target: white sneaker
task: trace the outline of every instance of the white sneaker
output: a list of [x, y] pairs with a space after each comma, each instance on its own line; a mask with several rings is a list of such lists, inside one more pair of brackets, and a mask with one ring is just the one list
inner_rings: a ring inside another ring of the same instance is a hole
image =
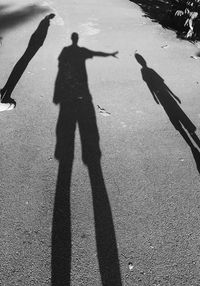
[[12, 103], [1, 103], [0, 101], [0, 112], [5, 111], [11, 110], [15, 108], [15, 105]]

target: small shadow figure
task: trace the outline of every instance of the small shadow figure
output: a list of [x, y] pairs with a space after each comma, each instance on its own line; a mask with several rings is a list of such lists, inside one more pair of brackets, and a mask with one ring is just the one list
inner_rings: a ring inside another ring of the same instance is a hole
[[56, 14], [49, 14], [41, 21], [38, 27], [31, 37], [27, 48], [22, 56], [16, 64], [13, 69], [6, 83], [2, 89], [0, 90], [1, 98], [1, 102], [4, 103], [11, 103], [15, 105], [16, 107], [16, 103], [15, 100], [11, 98], [11, 95], [15, 87], [22, 75], [31, 60], [43, 44], [46, 38], [48, 30], [50, 23], [50, 19], [54, 18]]
[[165, 83], [163, 78], [159, 75], [152, 69], [148, 67], [146, 62], [144, 58], [140, 54], [136, 53], [135, 57], [138, 62], [142, 67], [141, 72], [143, 80], [145, 81], [156, 103], [162, 105], [171, 122], [175, 128], [182, 136], [191, 149], [197, 166], [198, 171], [200, 172], [200, 154], [198, 150], [193, 143], [191, 137], [195, 143], [199, 149], [200, 147], [200, 141], [198, 137], [195, 132], [196, 131], [196, 127], [180, 107], [181, 102], [179, 98], [173, 93]]
[[79, 129], [82, 149], [82, 157], [83, 163], [87, 166], [89, 174], [92, 192], [96, 237], [96, 242], [100, 272], [102, 281], [102, 285], [112, 285], [121, 286], [121, 278], [116, 239], [110, 204], [105, 185], [100, 161], [101, 157], [101, 152], [99, 144], [99, 134], [96, 119], [95, 111], [89, 90], [85, 63], [86, 59], [96, 56], [101, 56], [105, 57], [110, 56], [116, 57], [117, 52], [111, 53], [95, 52], [78, 46], [78, 33], [73, 33], [71, 37], [72, 41], [72, 45], [64, 48], [59, 57], [59, 69], [56, 81], [53, 102], [60, 105], [60, 110], [56, 130], [57, 141], [55, 149], [55, 158], [59, 161], [59, 165], [54, 206], [52, 233], [52, 286], [63, 285], [70, 285], [71, 255], [71, 222], [70, 199], [70, 189], [72, 168], [74, 156], [75, 132], [77, 124]]

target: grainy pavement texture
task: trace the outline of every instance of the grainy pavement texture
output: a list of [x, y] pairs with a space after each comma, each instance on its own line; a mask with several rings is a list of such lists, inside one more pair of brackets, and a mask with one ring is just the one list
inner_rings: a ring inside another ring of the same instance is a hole
[[[1, 0], [0, 13], [2, 18], [0, 32], [1, 39], [0, 54], [0, 86], [4, 86], [14, 66], [24, 53], [31, 37], [42, 19], [51, 12], [57, 15], [51, 20], [44, 43], [30, 59], [22, 75], [11, 95], [17, 104], [14, 110], [0, 112], [0, 177], [1, 181], [0, 202], [1, 217], [0, 230], [0, 286], [58, 286], [62, 285], [79, 286], [183, 286], [200, 286], [200, 155], [199, 151], [200, 121], [200, 61], [198, 57], [190, 57], [198, 53], [198, 47], [192, 43], [178, 40], [174, 32], [165, 29], [144, 17], [140, 7], [126, 0], [89, 0], [19, 1]], [[71, 35], [75, 31], [79, 36], [78, 45], [91, 51], [110, 53], [119, 51], [117, 57], [94, 56], [86, 60], [89, 91], [82, 94], [80, 87], [78, 97], [74, 102], [54, 100], [55, 93], [68, 96], [67, 84], [63, 80], [71, 75], [58, 75], [58, 58], [64, 46], [71, 46]], [[85, 94], [90, 94], [93, 101], [84, 99]], [[59, 76], [64, 89], [59, 91]]]

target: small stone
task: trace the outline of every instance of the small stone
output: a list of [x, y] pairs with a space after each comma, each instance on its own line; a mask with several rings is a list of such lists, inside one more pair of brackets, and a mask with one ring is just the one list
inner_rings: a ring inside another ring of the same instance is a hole
[[108, 112], [103, 108], [98, 105], [97, 106], [99, 110], [99, 113], [104, 116], [110, 116], [111, 114], [112, 113]]
[[132, 263], [133, 262], [129, 262], [128, 267], [129, 265], [129, 270], [132, 271], [134, 267]]
[[161, 46], [161, 48], [168, 48], [169, 47], [166, 43], [166, 45]]
[[101, 115], [106, 117], [109, 116], [110, 116], [110, 114], [106, 112], [101, 112], [100, 110], [100, 113]]

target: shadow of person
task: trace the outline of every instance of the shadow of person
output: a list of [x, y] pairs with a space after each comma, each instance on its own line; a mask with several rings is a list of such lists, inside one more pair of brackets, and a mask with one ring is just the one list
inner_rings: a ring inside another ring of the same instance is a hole
[[49, 24], [50, 26], [50, 19], [54, 18], [55, 14], [50, 14], [44, 18], [40, 23], [38, 27], [31, 37], [27, 48], [22, 56], [16, 64], [13, 69], [6, 83], [0, 92], [1, 96], [1, 102], [4, 103], [14, 103], [16, 106], [16, 102], [11, 98], [11, 95], [15, 87], [22, 75], [31, 60], [43, 44], [47, 35]]
[[76, 125], [78, 125], [81, 141], [83, 163], [87, 166], [89, 174], [92, 191], [97, 251], [100, 271], [102, 281], [102, 285], [121, 285], [121, 279], [117, 245], [111, 209], [104, 181], [101, 165], [101, 152], [99, 144], [99, 134], [97, 126], [95, 112], [88, 86], [87, 75], [85, 63], [86, 59], [96, 56], [116, 56], [117, 52], [111, 53], [95, 52], [78, 46], [78, 34], [72, 33], [72, 45], [64, 48], [59, 57], [59, 69], [55, 85], [55, 89], [53, 102], [60, 105], [60, 108], [56, 131], [57, 140], [55, 150], [55, 158], [59, 161], [59, 165], [54, 206], [52, 233], [52, 285], [70, 285], [71, 253], [71, 229], [70, 194], [71, 175], [74, 156], [75, 135]]
[[135, 57], [138, 62], [142, 67], [141, 70], [142, 78], [146, 83], [156, 103], [162, 105], [171, 122], [175, 128], [182, 136], [191, 149], [193, 155], [197, 166], [198, 171], [200, 172], [200, 154], [198, 150], [193, 143], [191, 137], [195, 143], [199, 149], [200, 147], [200, 141], [198, 137], [195, 132], [196, 131], [196, 127], [180, 107], [177, 102], [181, 103], [180, 99], [173, 93], [165, 83], [163, 78], [159, 75], [152, 69], [148, 67], [146, 62], [144, 58], [140, 54], [136, 53]]

